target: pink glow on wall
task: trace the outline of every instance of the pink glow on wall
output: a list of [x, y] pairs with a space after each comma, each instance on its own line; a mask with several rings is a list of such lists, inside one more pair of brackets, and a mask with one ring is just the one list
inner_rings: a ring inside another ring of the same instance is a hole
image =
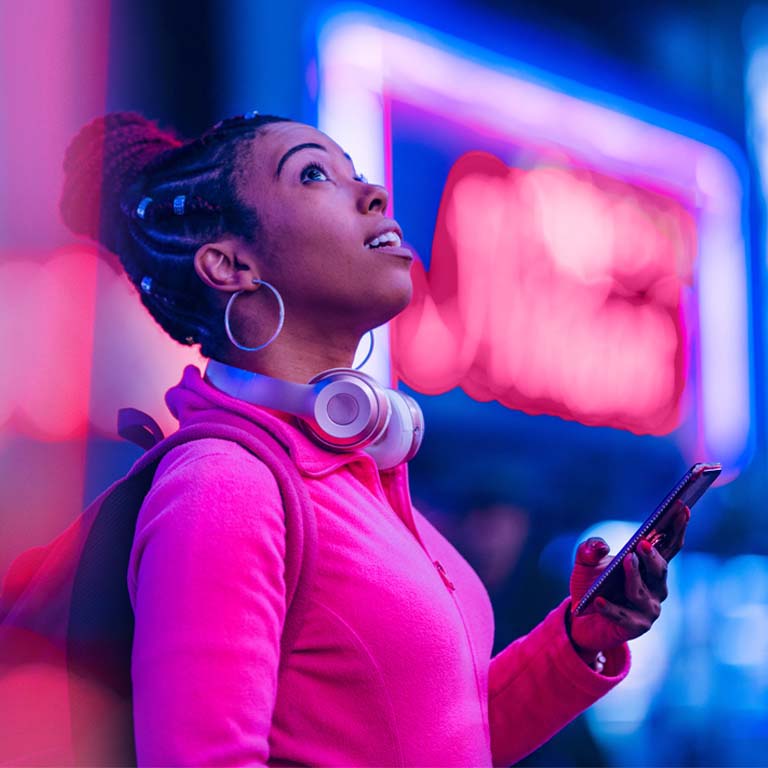
[[57, 207], [63, 177], [62, 162], [67, 143], [82, 124], [105, 111], [110, 5], [106, 0], [87, 6], [78, 0], [26, 0], [22, 2], [0, 4], [0, 91], [3, 101], [3, 114], [0, 126], [0, 204], [0, 247], [38, 247], [45, 253], [69, 238], [58, 216]]
[[105, 111], [110, 19], [110, 2], [86, 4], [76, 0], [26, 0], [20, 3], [0, 3], [0, 93], [4, 102], [0, 130], [0, 369], [0, 574], [19, 551], [49, 539], [82, 510], [83, 500], [97, 268], [94, 251], [77, 246], [59, 218], [58, 203], [62, 185], [64, 152], [73, 135], [85, 123]]
[[496, 400], [509, 407], [535, 414], [543, 413], [645, 433], [663, 434], [679, 424], [681, 395], [685, 384], [685, 337], [680, 314], [683, 291], [691, 284], [695, 251], [694, 225], [689, 214], [675, 201], [587, 171], [542, 167], [527, 171], [510, 168], [488, 153], [472, 152], [460, 157], [449, 174], [438, 215], [429, 274], [417, 260], [413, 266], [414, 300], [391, 324], [392, 358], [398, 377], [416, 390], [434, 395], [459, 386], [478, 401]]
[[[177, 381], [185, 364], [203, 362], [198, 353], [171, 340], [148, 315], [129, 280], [98, 257], [95, 247], [81, 245], [58, 248], [46, 262], [34, 262], [17, 252], [0, 261], [0, 342], [9, 362], [0, 378], [0, 430], [7, 429], [49, 442], [84, 438], [88, 428], [104, 436], [116, 436], [116, 414], [119, 407], [132, 406], [151, 411], [167, 432], [177, 427], [162, 400], [165, 390]], [[99, 295], [96, 305], [88, 298]]]
[[89, 406], [89, 378], [92, 350], [94, 315], [93, 297], [96, 286], [96, 255], [94, 250], [77, 246], [56, 249], [46, 263], [30, 259], [5, 257], [0, 263], [0, 336], [7, 364], [0, 386], [0, 430], [5, 425], [39, 440], [64, 440], [84, 438]]
[[30, 0], [24, 3], [4, 4], [0, 10], [0, 87], [4, 108], [0, 137], [0, 250], [0, 351], [5, 362], [0, 390], [0, 433], [24, 435], [44, 442], [84, 439], [90, 395], [96, 268], [94, 252], [76, 245], [64, 245], [74, 240], [60, 219], [58, 208], [63, 179], [63, 159], [68, 143], [83, 124], [105, 111], [110, 13], [109, 2], [103, 2], [86, 12], [77, 0]]

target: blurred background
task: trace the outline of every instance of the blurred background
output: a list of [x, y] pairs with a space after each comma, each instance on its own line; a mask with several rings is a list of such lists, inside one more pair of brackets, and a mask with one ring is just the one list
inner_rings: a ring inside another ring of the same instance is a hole
[[671, 565], [671, 595], [653, 632], [632, 643], [634, 667], [627, 681], [530, 757], [524, 765], [625, 766], [763, 766], [768, 748], [768, 542], [766, 422], [766, 261], [765, 206], [768, 165], [768, 4], [731, 0], [616, 2], [457, 0], [353, 4], [306, 0], [28, 0], [0, 4], [0, 574], [22, 549], [48, 541], [137, 459], [141, 450], [116, 436], [116, 409], [133, 405], [151, 413], [167, 432], [175, 428], [162, 395], [199, 356], [166, 337], [143, 310], [129, 283], [89, 243], [70, 237], [57, 216], [64, 149], [81, 125], [108, 110], [136, 110], [191, 138], [221, 118], [255, 109], [315, 124], [340, 143], [370, 180], [384, 183], [392, 192], [391, 208], [414, 252], [414, 301], [389, 327], [379, 329], [371, 372], [415, 396], [426, 414], [426, 438], [410, 469], [413, 501], [473, 564], [488, 588], [496, 615], [495, 653], [532, 627], [565, 595], [574, 548], [585, 535], [602, 534], [615, 550], [694, 461], [722, 461], [722, 480], [694, 509], [684, 550]]

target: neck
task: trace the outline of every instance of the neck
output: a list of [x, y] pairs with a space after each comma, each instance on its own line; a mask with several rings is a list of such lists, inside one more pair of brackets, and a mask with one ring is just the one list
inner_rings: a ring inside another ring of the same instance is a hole
[[245, 352], [229, 344], [228, 354], [221, 361], [235, 367], [287, 381], [304, 384], [320, 372], [333, 368], [351, 368], [360, 339], [358, 334], [345, 334], [323, 339], [298, 338], [285, 328], [274, 342], [259, 352]]

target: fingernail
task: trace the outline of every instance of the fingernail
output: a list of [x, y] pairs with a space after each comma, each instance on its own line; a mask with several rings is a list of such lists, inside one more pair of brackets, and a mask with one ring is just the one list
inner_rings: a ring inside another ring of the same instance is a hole
[[588, 540], [588, 545], [591, 552], [596, 554], [600, 553], [604, 553], [608, 551], [608, 546], [606, 542], [602, 539], [598, 537], [593, 537]]
[[607, 603], [607, 602], [604, 598], [600, 597], [599, 597], [595, 599], [595, 604], [598, 609], [604, 609]]
[[650, 542], [644, 539], [639, 542], [638, 549], [644, 554], [649, 554], [652, 548]]

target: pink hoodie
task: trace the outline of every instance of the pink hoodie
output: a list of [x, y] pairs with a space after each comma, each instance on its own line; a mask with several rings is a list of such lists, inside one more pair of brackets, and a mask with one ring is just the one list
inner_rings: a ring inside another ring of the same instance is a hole
[[610, 653], [603, 675], [593, 672], [575, 653], [564, 630], [565, 600], [528, 634], [491, 659], [494, 626], [491, 602], [478, 576], [452, 545], [411, 505], [406, 465], [382, 472], [363, 450], [340, 455], [317, 446], [296, 427], [293, 417], [237, 400], [213, 388], [193, 365], [187, 367], [179, 384], [168, 391], [165, 402], [182, 426], [229, 410], [267, 426], [286, 441], [315, 506], [318, 530], [317, 569], [305, 623], [278, 684], [280, 637], [285, 615], [285, 521], [276, 481], [262, 463], [235, 443], [211, 438], [176, 447], [161, 461], [152, 487], [140, 511], [128, 570], [128, 586], [136, 618], [132, 663], [138, 765], [496, 766], [512, 764], [531, 752], [626, 676], [630, 662], [626, 645]]

